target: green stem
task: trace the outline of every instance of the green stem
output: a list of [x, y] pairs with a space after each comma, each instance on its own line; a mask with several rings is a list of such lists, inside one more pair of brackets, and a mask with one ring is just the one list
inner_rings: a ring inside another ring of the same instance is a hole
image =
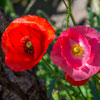
[[68, 0], [69, 4], [68, 6], [68, 10], [67, 13], [68, 11], [67, 15], [67, 19], [66, 22], [67, 20], [66, 24], [66, 28], [70, 27], [69, 26], [69, 20], [71, 13], [71, 4], [70, 0]]
[[26, 15], [29, 11], [36, 1], [37, 0], [31, 0], [24, 12], [24, 15]]
[[71, 12], [71, 16], [70, 14], [73, 24], [74, 24], [75, 27], [76, 25], [76, 23], [72, 14]]
[[[76, 25], [76, 23], [72, 14], [71, 15], [71, 11], [70, 12], [70, 16], [74, 25], [75, 27]], [[68, 10], [69, 8], [66, 3], [65, 0], [62, 0], [67, 10]], [[71, 9], [70, 7], [70, 11]], [[69, 4], [69, 6], [70, 6], [70, 5]], [[68, 14], [68, 16], [69, 16], [69, 15]]]
[[47, 65], [49, 68], [54, 74], [58, 80], [62, 85], [64, 89], [65, 89], [71, 100], [73, 100], [73, 99], [66, 87], [63, 83], [59, 76], [57, 74], [52, 68], [47, 61], [43, 58], [42, 59], [45, 64], [47, 64]]

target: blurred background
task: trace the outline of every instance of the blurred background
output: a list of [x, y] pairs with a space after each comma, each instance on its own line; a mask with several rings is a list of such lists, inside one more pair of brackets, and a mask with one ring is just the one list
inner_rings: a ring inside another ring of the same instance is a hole
[[[78, 87], [71, 86], [68, 82], [65, 81], [65, 79], [63, 71], [52, 63], [50, 59], [50, 52], [54, 43], [61, 32], [65, 29], [66, 23], [66, 18], [67, 10], [62, 0], [0, 0], [0, 11], [2, 11], [2, 15], [1, 13], [0, 16], [2, 16], [7, 20], [2, 21], [2, 23], [1, 28], [4, 23], [5, 27], [13, 20], [18, 17], [24, 16], [27, 15], [37, 15], [44, 18], [48, 20], [53, 27], [55, 28], [56, 32], [56, 39], [50, 45], [48, 49], [46, 54], [44, 55], [44, 59], [48, 61], [48, 62], [59, 76], [62, 80], [65, 85], [68, 89], [73, 98], [73, 100], [100, 100], [100, 75], [98, 74], [93, 76], [84, 86]], [[42, 60], [38, 63], [36, 67], [28, 71], [22, 72], [15, 72], [8, 68], [4, 63], [4, 56], [2, 52], [0, 55], [0, 66], [2, 67], [3, 65], [3, 69], [1, 67], [0, 71], [0, 100], [70, 100], [67, 95], [65, 90], [62, 87], [54, 75], [49, 69], [43, 62]], [[73, 16], [77, 25], [84, 25], [91, 26], [95, 28], [99, 31], [100, 31], [99, 26], [100, 28], [100, 0], [72, 0], [72, 5], [71, 7]], [[70, 18], [70, 26], [74, 26], [72, 22]], [[5, 31], [1, 29], [0, 32], [1, 32]], [[65, 0], [67, 4], [67, 0]]]
[[[55, 27], [56, 28], [61, 28], [63, 23], [64, 26], [66, 19], [66, 8], [63, 2], [61, 1], [63, 0], [0, 0], [0, 7], [4, 9], [5, 13], [12, 17], [13, 18], [14, 18], [26, 15], [27, 14], [37, 15], [45, 18], [52, 23]], [[89, 25], [89, 20], [90, 14], [92, 19], [93, 16], [94, 18], [96, 14], [99, 15], [100, 11], [100, 2], [99, 2], [100, 0], [72, 0], [72, 13], [77, 24], [80, 25], [84, 25], [82, 24]], [[71, 21], [70, 22], [71, 27], [73, 25]], [[91, 16], [91, 11], [93, 14]], [[65, 0], [66, 2], [68, 1], [66, 0]], [[96, 18], [95, 19], [96, 21]]]

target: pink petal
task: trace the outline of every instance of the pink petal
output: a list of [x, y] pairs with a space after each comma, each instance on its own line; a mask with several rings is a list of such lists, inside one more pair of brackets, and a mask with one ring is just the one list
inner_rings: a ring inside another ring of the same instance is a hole
[[76, 68], [82, 65], [82, 62], [80, 58], [79, 57], [75, 57], [72, 55], [71, 48], [72, 50], [70, 43], [68, 39], [64, 39], [62, 45], [62, 54], [64, 55], [61, 55], [65, 58], [68, 65], [69, 66], [74, 67], [72, 68]]
[[[52, 51], [51, 54], [51, 58], [52, 60], [56, 65], [61, 67], [64, 71], [65, 72], [75, 81], [80, 81], [85, 80], [97, 73], [99, 70], [100, 72], [100, 35], [98, 31], [92, 28], [84, 26], [75, 26], [77, 27], [73, 27], [66, 30], [67, 31], [62, 32], [54, 46]], [[73, 43], [78, 43], [83, 47], [84, 53], [83, 57], [81, 58], [76, 58], [72, 56], [70, 52], [71, 50], [71, 45], [73, 45]]]
[[[65, 37], [63, 37], [62, 44], [61, 43], [62, 47], [62, 53], [65, 58], [68, 65], [69, 66], [76, 68], [80, 67], [81, 65], [82, 67], [82, 63], [86, 63], [89, 59], [90, 54], [91, 50], [91, 48], [89, 44], [88, 43], [87, 39], [84, 37], [82, 37], [82, 35], [76, 31], [75, 31], [72, 29], [68, 29], [67, 31], [64, 31], [64, 33], [62, 31], [63, 36], [65, 34]], [[73, 44], [74, 43], [75, 44], [80, 44], [81, 47], [82, 45], [83, 51], [83, 55], [79, 57], [73, 55], [71, 51]], [[75, 42], [72, 43], [73, 40]], [[65, 33], [66, 32], [66, 35]]]
[[71, 28], [71, 29], [75, 30], [82, 34], [84, 36], [88, 38], [86, 39], [92, 38], [90, 39], [94, 38], [98, 40], [99, 39], [100, 41], [100, 32], [99, 32], [95, 29], [91, 27], [83, 26], [76, 26]]
[[84, 64], [80, 70], [73, 69], [72, 73], [69, 73], [69, 74], [75, 81], [79, 81], [87, 79], [97, 73], [100, 69], [100, 67], [93, 66], [88, 64], [85, 64], [85, 66]]
[[50, 55], [50, 57], [53, 63], [59, 67], [61, 67], [62, 70], [66, 71], [66, 68], [68, 68], [70, 72], [70, 67], [69, 66], [68, 67], [65, 59], [62, 55], [61, 51], [62, 45], [61, 47], [61, 42], [63, 38], [62, 37], [58, 37], [57, 41], [54, 45]]
[[100, 67], [100, 45], [99, 41], [95, 39], [91, 39], [89, 42], [91, 46], [92, 49], [90, 58], [91, 58], [88, 62], [88, 64], [92, 65], [98, 67], [96, 66]]

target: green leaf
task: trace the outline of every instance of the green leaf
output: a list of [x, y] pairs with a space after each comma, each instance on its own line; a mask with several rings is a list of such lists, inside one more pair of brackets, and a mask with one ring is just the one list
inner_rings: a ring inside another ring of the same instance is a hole
[[14, 10], [11, 0], [0, 0], [0, 6], [4, 9], [5, 13], [11, 16], [11, 17], [15, 19], [17, 17], [14, 11]]
[[89, 81], [88, 80], [89, 84], [90, 88], [91, 88], [91, 92], [93, 96], [93, 98], [92, 96], [93, 100], [100, 100], [100, 97], [96, 89], [96, 87], [94, 83], [95, 82]]
[[92, 26], [93, 28], [94, 24], [94, 18], [91, 7], [88, 7], [88, 11], [89, 17], [90, 26]]
[[97, 18], [96, 23], [97, 21], [97, 26], [100, 26], [100, 14], [98, 15], [96, 15], [96, 20]]
[[6, 3], [6, 0], [0, 0], [0, 7], [4, 8]]
[[53, 94], [52, 95], [54, 100], [62, 100], [60, 99], [60, 95], [58, 91], [58, 90], [55, 90]]

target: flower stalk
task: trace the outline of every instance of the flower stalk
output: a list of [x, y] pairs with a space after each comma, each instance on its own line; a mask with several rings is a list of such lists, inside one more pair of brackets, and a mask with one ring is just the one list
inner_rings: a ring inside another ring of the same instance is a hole
[[65, 1], [66, 0], [62, 0], [65, 6], [68, 11], [67, 20], [66, 27], [68, 27], [67, 24], [69, 24], [69, 18], [70, 16], [72, 21], [74, 25], [75, 27], [76, 25], [76, 23], [73, 16], [71, 12], [71, 1], [69, 0], [70, 2], [70, 3], [68, 7]]
[[71, 2], [72, 1], [68, 0], [69, 3], [68, 8], [67, 18], [66, 23], [66, 28], [70, 27], [69, 26], [69, 20], [71, 13]]
[[70, 98], [70, 100], [74, 100], [73, 99], [66, 87], [63, 83], [59, 76], [57, 74], [52, 68], [47, 61], [43, 58], [42, 59], [43, 61], [49, 68], [54, 74], [58, 80], [62, 85], [64, 89], [65, 89], [67, 93]]

